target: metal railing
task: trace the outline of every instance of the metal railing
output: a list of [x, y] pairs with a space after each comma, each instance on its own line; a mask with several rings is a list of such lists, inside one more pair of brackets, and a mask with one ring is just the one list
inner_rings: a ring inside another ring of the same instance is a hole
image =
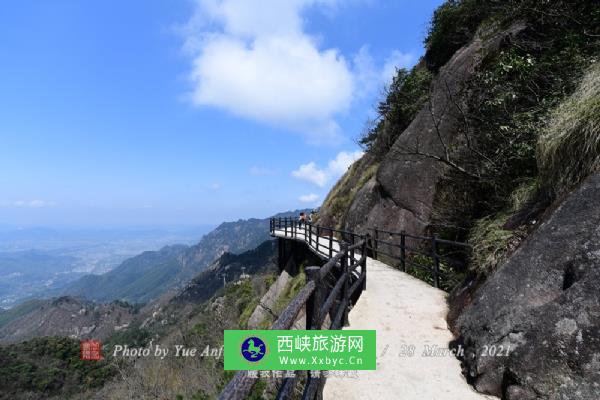
[[276, 229], [288, 237], [303, 238], [314, 251], [322, 257], [332, 258], [334, 246], [340, 246], [340, 243], [345, 242], [351, 245], [363, 239], [367, 240], [367, 255], [401, 270], [415, 275], [435, 287], [448, 290], [456, 284], [456, 275], [451, 271], [459, 271], [467, 266], [472, 254], [472, 247], [465, 243], [441, 239], [437, 235], [427, 236], [414, 235], [403, 232], [394, 232], [376, 228], [369, 229], [369, 234], [363, 236], [352, 232], [319, 226], [308, 223], [301, 223], [298, 219], [288, 218], [272, 218], [270, 228], [272, 235]]
[[437, 288], [449, 288], [456, 284], [452, 271], [464, 269], [467, 265], [471, 256], [472, 247], [465, 243], [441, 239], [437, 235], [427, 236], [410, 235], [404, 232], [394, 232], [372, 228], [368, 243], [369, 254], [374, 259], [383, 261], [405, 272], [423, 272], [426, 276], [418, 276]]
[[437, 235], [427, 236], [410, 235], [404, 232], [393, 232], [375, 228], [370, 230], [372, 233], [369, 237], [368, 245], [369, 255], [375, 259], [390, 264], [404, 272], [408, 272], [431, 284], [435, 287], [449, 290], [457, 283], [455, 271], [459, 271], [467, 266], [471, 256], [471, 246], [465, 243], [441, 239]]

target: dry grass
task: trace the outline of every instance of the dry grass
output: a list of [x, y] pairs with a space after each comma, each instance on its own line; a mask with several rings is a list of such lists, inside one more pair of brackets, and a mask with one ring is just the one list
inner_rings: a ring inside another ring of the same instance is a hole
[[473, 246], [472, 259], [470, 268], [475, 271], [484, 275], [488, 275], [503, 263], [524, 238], [527, 230], [523, 227], [513, 230], [504, 229], [505, 222], [516, 212], [523, 208], [535, 195], [539, 189], [539, 183], [537, 179], [532, 179], [524, 182], [513, 191], [510, 197], [510, 203], [506, 210], [495, 215], [483, 218], [477, 221], [471, 230], [468, 241]]
[[363, 158], [353, 164], [346, 174], [339, 180], [330, 192], [324, 202], [322, 207], [322, 211], [328, 212], [335, 222], [336, 228], [341, 229], [344, 218], [356, 195], [361, 188], [376, 174], [379, 164], [369, 164], [369, 160]]
[[571, 189], [584, 178], [600, 168], [600, 62], [596, 62], [585, 75], [576, 92], [553, 111], [547, 127], [539, 139], [537, 149], [537, 158], [541, 176], [544, 181], [555, 195], [559, 195]]

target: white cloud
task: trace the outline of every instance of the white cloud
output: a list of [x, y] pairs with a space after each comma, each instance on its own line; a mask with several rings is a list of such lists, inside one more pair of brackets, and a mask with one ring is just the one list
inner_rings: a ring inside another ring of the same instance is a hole
[[58, 206], [56, 202], [34, 199], [36, 200], [19, 200], [11, 202], [0, 203], [0, 206], [5, 207], [30, 208], [38, 208], [53, 207]]
[[315, 162], [310, 162], [310, 163], [302, 165], [296, 170], [292, 172], [293, 176], [299, 179], [308, 181], [313, 183], [321, 187], [325, 186], [329, 178], [326, 171], [318, 168]]
[[250, 175], [257, 176], [269, 176], [274, 175], [278, 172], [276, 170], [264, 167], [258, 166], [257, 167], [256, 165], [251, 167], [249, 171]]
[[329, 174], [333, 177], [338, 177], [344, 174], [353, 163], [357, 160], [361, 158], [364, 153], [361, 151], [357, 151], [353, 152], [341, 152], [337, 155], [335, 159], [331, 160], [328, 164], [328, 168]]
[[246, 0], [199, 0], [196, 13], [188, 25], [185, 47], [194, 57], [191, 78], [194, 86], [191, 95], [192, 103], [199, 106], [214, 106], [240, 116], [277, 126], [282, 126], [304, 132], [311, 132], [311, 139], [325, 141], [339, 139], [339, 128], [334, 119], [335, 115], [347, 109], [351, 102], [354, 89], [354, 80], [350, 66], [337, 49], [319, 49], [316, 41], [303, 30], [302, 12], [307, 6], [332, 5], [337, 1], [327, 0], [260, 0], [250, 2]]
[[302, 165], [296, 170], [292, 172], [292, 176], [298, 179], [311, 182], [320, 187], [323, 187], [331, 181], [340, 177], [345, 173], [350, 166], [364, 154], [362, 151], [356, 151], [354, 152], [340, 152], [335, 159], [329, 161], [327, 167], [323, 168], [319, 168], [315, 162], [311, 162]]
[[409, 66], [414, 60], [413, 55], [395, 51], [382, 63], [377, 63], [369, 53], [368, 46], [362, 46], [355, 56], [346, 57], [337, 49], [320, 46], [320, 39], [307, 33], [303, 13], [310, 7], [329, 13], [338, 7], [369, 2], [365, 0], [195, 0], [196, 9], [192, 17], [181, 31], [185, 37], [183, 49], [192, 57], [192, 67], [189, 75], [192, 85], [189, 98], [192, 104], [201, 107], [215, 107], [236, 115], [280, 128], [301, 132], [313, 143], [341, 143], [341, 130], [335, 119], [348, 110], [356, 99], [371, 95], [390, 80], [396, 66]]
[[319, 199], [319, 195], [313, 193], [309, 194], [303, 195], [299, 197], [300, 202], [307, 203], [314, 203]]
[[211, 189], [216, 191], [220, 189], [221, 189], [222, 185], [220, 183], [216, 182], [214, 184], [213, 182], [210, 186]]

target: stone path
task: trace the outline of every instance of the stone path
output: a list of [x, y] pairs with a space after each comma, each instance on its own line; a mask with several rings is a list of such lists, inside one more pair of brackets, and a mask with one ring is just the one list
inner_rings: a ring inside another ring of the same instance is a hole
[[[447, 327], [445, 317], [447, 312], [446, 293], [381, 262], [367, 258], [367, 288], [349, 314], [350, 326], [343, 329], [369, 329], [377, 331], [377, 371], [358, 371], [357, 377], [331, 378], [327, 379], [324, 391], [324, 399], [365, 400], [386, 400], [390, 399], [407, 400], [459, 400], [496, 399], [478, 393], [468, 384], [462, 374], [459, 361], [447, 352], [448, 344], [453, 338]], [[321, 236], [319, 243], [327, 246], [329, 239]], [[297, 240], [305, 240], [303, 232], [296, 235]], [[284, 231], [277, 230], [274, 235], [284, 237]], [[427, 352], [431, 350], [437, 350], [437, 356]], [[338, 248], [334, 242], [334, 249]]]

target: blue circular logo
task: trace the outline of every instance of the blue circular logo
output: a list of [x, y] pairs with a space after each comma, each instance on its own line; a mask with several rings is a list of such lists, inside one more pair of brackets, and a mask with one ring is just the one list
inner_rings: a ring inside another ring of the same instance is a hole
[[242, 342], [241, 349], [241, 353], [244, 358], [248, 361], [253, 362], [257, 362], [261, 360], [266, 354], [266, 346], [263, 340], [257, 337], [249, 337]]

